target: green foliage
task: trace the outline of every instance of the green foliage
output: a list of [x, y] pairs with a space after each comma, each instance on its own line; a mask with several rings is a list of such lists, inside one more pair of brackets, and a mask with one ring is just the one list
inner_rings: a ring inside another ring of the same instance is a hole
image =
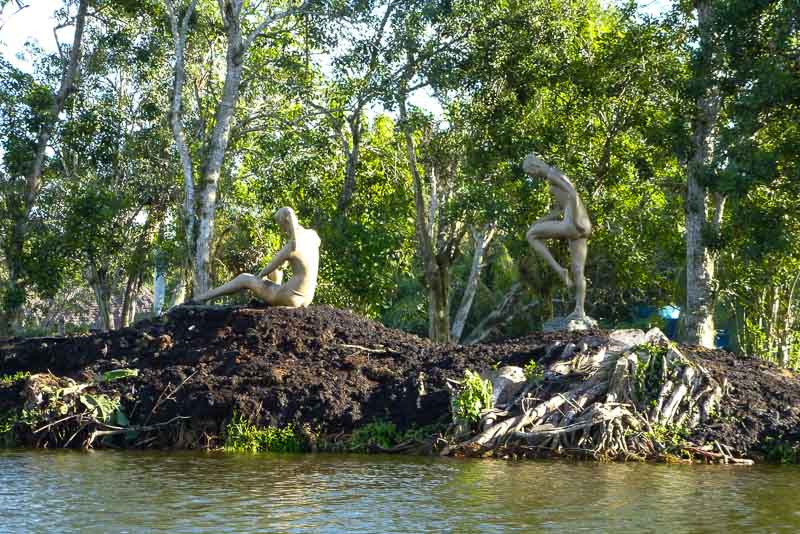
[[[117, 398], [112, 398], [104, 394], [83, 394], [78, 397], [89, 414], [103, 422], [111, 422], [112, 416], [116, 416], [117, 412], [121, 409], [120, 400]], [[128, 419], [124, 417], [115, 417], [116, 421]]]
[[10, 375], [6, 375], [0, 376], [0, 385], [4, 385], [7, 386], [23, 380], [30, 376], [30, 372], [24, 371], [20, 371]]
[[402, 441], [402, 435], [398, 432], [395, 424], [389, 421], [374, 421], [363, 426], [353, 431], [351, 439], [351, 447], [353, 451], [367, 452], [373, 447], [389, 448], [397, 444]]
[[413, 426], [401, 433], [393, 422], [384, 420], [376, 420], [354, 430], [351, 436], [349, 444], [349, 450], [357, 452], [372, 452], [376, 448], [389, 449], [402, 443], [411, 442], [421, 443], [425, 441], [441, 429], [441, 425], [433, 424], [420, 427]]
[[[499, 335], [521, 335], [552, 315], [571, 311], [571, 296], [523, 239], [529, 224], [548, 209], [548, 192], [541, 182], [524, 177], [518, 163], [532, 150], [567, 173], [584, 199], [594, 224], [587, 272], [589, 313], [608, 326], [652, 326], [652, 318], [630, 324], [630, 309], [642, 302], [654, 306], [685, 301], [684, 197], [687, 163], [692, 158], [691, 121], [699, 92], [715, 84], [722, 98], [713, 159], [702, 171], [704, 185], [728, 198], [720, 232], [705, 232], [706, 242], [717, 256], [719, 281], [715, 298], [723, 307], [740, 352], [800, 368], [800, 247], [800, 197], [797, 2], [712, 1], [711, 56], [698, 49], [697, 18], [685, 1], [662, 20], [639, 16], [634, 3], [568, 0], [441, 2], [317, 2], [301, 22], [257, 39], [244, 57], [246, 68], [218, 186], [211, 264], [214, 284], [261, 267], [283, 240], [270, 217], [278, 207], [289, 205], [322, 236], [320, 279], [315, 302], [349, 309], [421, 335], [428, 331], [429, 310], [417, 240], [415, 202], [403, 133], [408, 131], [415, 141], [424, 199], [432, 198], [435, 174], [439, 213], [427, 228], [434, 238], [492, 222], [499, 230], [486, 256], [464, 337], [502, 303], [510, 288], [521, 282], [525, 288], [518, 307], [539, 302], [503, 325]], [[152, 266], [157, 260], [173, 288], [186, 281], [191, 254], [184, 226], [182, 172], [170, 126], [170, 91], [174, 52], [163, 1], [109, 3], [85, 34], [78, 83], [48, 142], [41, 188], [32, 207], [26, 206], [24, 184], [41, 127], [47, 123], [64, 62], [59, 54], [31, 48], [31, 74], [0, 58], [0, 301], [11, 322], [22, 305], [24, 334], [51, 333], [57, 328], [32, 310], [36, 301], [64, 310], [76, 287], [110, 305], [128, 288], [143, 292], [152, 284]], [[186, 51], [187, 81], [181, 109], [198, 193], [223, 82], [224, 41], [216, 4], [201, 1], [190, 23]], [[448, 268], [451, 314], [464, 293], [471, 264], [469, 232], [452, 243]], [[436, 97], [417, 101], [402, 125], [395, 118], [405, 68], [413, 70], [410, 82]], [[340, 206], [350, 162], [355, 191], [346, 209]], [[565, 243], [549, 243], [558, 262], [569, 261]]]
[[766, 451], [766, 458], [769, 462], [784, 464], [791, 464], [800, 463], [800, 444], [786, 441], [782, 439], [778, 439], [768, 437], [765, 441], [764, 447]]
[[302, 452], [308, 450], [309, 445], [306, 439], [302, 437], [295, 427], [289, 426], [282, 428], [271, 427], [259, 428], [239, 415], [235, 415], [231, 421], [225, 427], [223, 447], [225, 451], [234, 452], [247, 452], [251, 453], [266, 452]]
[[109, 382], [131, 377], [135, 377], [139, 375], [138, 369], [122, 368], [114, 370], [105, 372], [97, 382]]
[[14, 427], [19, 418], [18, 412], [11, 410], [4, 412], [0, 412], [0, 447], [8, 448], [15, 446], [15, 442]]
[[652, 427], [652, 432], [645, 433], [649, 438], [665, 447], [672, 453], [680, 453], [681, 445], [688, 440], [690, 433], [688, 427], [677, 425], [666, 425], [654, 424]]
[[538, 365], [536, 361], [532, 359], [523, 367], [524, 374], [528, 381], [542, 381], [544, 378], [544, 369]]
[[[91, 390], [95, 385], [105, 382], [108, 375], [112, 381], [138, 375], [138, 371], [130, 369], [118, 369], [107, 372], [96, 381], [85, 383], [78, 383], [71, 379], [65, 377], [59, 379], [51, 375], [52, 381], [43, 378], [32, 386], [47, 402], [34, 408], [23, 410], [19, 420], [23, 423], [32, 428], [46, 424], [52, 420], [72, 414], [83, 413], [103, 423], [124, 427], [129, 426], [129, 420], [123, 409], [120, 398]], [[61, 387], [54, 386], [61, 383]]]
[[453, 406], [456, 419], [470, 423], [474, 423], [478, 421], [482, 413], [492, 407], [492, 385], [491, 381], [482, 379], [479, 374], [470, 370], [466, 370], [464, 379], [461, 385], [461, 389], [452, 399]]
[[[31, 429], [35, 429], [42, 426], [49, 420], [49, 415], [47, 409], [37, 408], [26, 408], [20, 411], [16, 422], [23, 424]], [[58, 415], [63, 415], [59, 410]]]
[[663, 384], [664, 362], [664, 358], [668, 350], [668, 346], [660, 344], [648, 343], [636, 347], [632, 350], [640, 355], [634, 379], [634, 383], [637, 397], [642, 408], [647, 407], [648, 403], [657, 399]]

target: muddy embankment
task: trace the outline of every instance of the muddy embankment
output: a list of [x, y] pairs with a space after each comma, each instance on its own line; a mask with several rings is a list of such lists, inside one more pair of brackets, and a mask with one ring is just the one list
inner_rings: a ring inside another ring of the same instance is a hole
[[[226, 428], [234, 416], [257, 427], [294, 428], [310, 447], [347, 449], [352, 432], [391, 423], [393, 443], [381, 438], [371, 444], [374, 449], [429, 451], [455, 455], [541, 456], [553, 453], [616, 459], [691, 459], [709, 461], [733, 461], [744, 458], [784, 460], [795, 457], [800, 437], [800, 377], [761, 361], [737, 358], [729, 353], [668, 344], [655, 333], [594, 331], [586, 333], [533, 334], [524, 338], [474, 346], [440, 345], [325, 305], [304, 309], [185, 306], [130, 328], [82, 337], [13, 339], [0, 343], [0, 434], [8, 444], [42, 447], [140, 447], [217, 448], [225, 442]], [[471, 393], [459, 396], [467, 369], [494, 381], [493, 402], [480, 404]], [[467, 407], [476, 412], [473, 418], [457, 418]]]

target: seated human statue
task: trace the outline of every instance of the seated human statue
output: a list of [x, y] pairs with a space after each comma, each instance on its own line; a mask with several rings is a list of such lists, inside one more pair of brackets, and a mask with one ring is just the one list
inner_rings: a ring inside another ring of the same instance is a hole
[[[257, 275], [243, 273], [219, 287], [208, 291], [194, 300], [202, 302], [248, 289], [254, 293], [256, 297], [270, 305], [290, 307], [305, 307], [311, 304], [316, 288], [318, 275], [320, 238], [315, 231], [301, 226], [293, 209], [289, 207], [282, 207], [275, 213], [274, 218], [278, 225], [288, 238], [285, 245]], [[293, 275], [287, 282], [282, 284], [283, 273], [280, 267], [288, 262], [291, 267]]]

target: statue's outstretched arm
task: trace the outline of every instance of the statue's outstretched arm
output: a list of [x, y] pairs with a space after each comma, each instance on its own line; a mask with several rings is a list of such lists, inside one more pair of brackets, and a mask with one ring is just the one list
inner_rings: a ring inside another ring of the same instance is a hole
[[294, 244], [293, 240], [289, 240], [286, 244], [261, 271], [258, 276], [262, 278], [270, 274], [278, 268], [290, 258], [290, 256], [294, 249]]

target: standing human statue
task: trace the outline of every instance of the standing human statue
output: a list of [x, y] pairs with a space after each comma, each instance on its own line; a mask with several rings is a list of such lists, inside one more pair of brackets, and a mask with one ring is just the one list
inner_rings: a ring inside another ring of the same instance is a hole
[[[549, 213], [532, 224], [526, 235], [527, 240], [531, 246], [555, 271], [566, 286], [575, 288], [575, 309], [567, 319], [586, 320], [593, 323], [585, 314], [586, 283], [584, 273], [584, 268], [587, 256], [587, 241], [593, 229], [587, 211], [570, 180], [559, 170], [547, 164], [533, 154], [529, 154], [524, 160], [522, 166], [525, 173], [530, 176], [547, 180], [550, 193], [554, 201], [553, 207]], [[571, 260], [570, 269], [560, 266], [543, 241], [547, 239], [567, 239]]]
[[[275, 221], [288, 238], [285, 245], [257, 275], [242, 273], [227, 283], [196, 298], [197, 301], [207, 301], [223, 295], [231, 294], [247, 289], [251, 290], [258, 298], [273, 306], [306, 307], [312, 302], [316, 288], [318, 275], [320, 238], [315, 231], [301, 226], [293, 209], [289, 207], [282, 207], [274, 215]], [[284, 273], [279, 268], [287, 262], [291, 265], [293, 275], [285, 284], [281, 284]]]

